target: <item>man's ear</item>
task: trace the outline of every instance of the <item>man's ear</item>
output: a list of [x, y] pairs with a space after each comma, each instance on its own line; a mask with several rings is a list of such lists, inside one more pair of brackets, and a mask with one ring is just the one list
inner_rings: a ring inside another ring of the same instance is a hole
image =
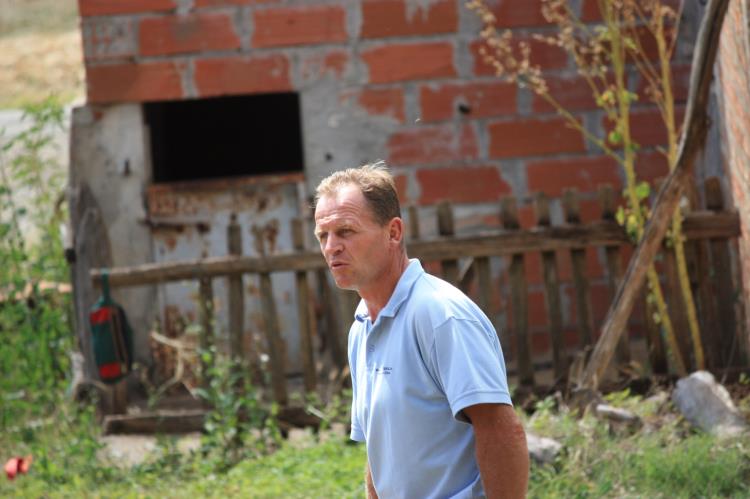
[[389, 236], [390, 240], [400, 245], [404, 236], [404, 227], [403, 220], [398, 217], [394, 217], [389, 224]]

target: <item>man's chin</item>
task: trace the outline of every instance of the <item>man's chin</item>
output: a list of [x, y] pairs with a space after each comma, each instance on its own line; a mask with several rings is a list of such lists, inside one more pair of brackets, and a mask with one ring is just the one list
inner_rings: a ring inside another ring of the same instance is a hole
[[336, 285], [339, 289], [356, 291], [357, 287], [353, 282], [347, 279], [343, 278], [337, 278], [334, 274], [334, 281]]

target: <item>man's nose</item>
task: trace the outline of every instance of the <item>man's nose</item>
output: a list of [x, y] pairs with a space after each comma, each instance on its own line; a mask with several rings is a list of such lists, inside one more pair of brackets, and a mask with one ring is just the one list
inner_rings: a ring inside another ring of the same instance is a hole
[[330, 235], [326, 238], [323, 250], [326, 256], [332, 256], [337, 254], [341, 252], [343, 248], [342, 241], [334, 235]]

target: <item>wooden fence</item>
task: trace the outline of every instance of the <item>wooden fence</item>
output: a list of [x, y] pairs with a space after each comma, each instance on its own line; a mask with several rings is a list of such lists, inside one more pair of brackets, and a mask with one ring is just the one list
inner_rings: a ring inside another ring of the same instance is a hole
[[[576, 192], [566, 191], [561, 201], [564, 223], [553, 225], [549, 199], [541, 194], [533, 200], [534, 227], [522, 229], [516, 198], [505, 197], [498, 206], [502, 228], [477, 234], [456, 234], [452, 206], [446, 202], [437, 207], [437, 237], [421, 238], [417, 207], [408, 208], [409, 233], [408, 256], [419, 258], [430, 270], [439, 269], [443, 277], [469, 293], [490, 318], [497, 322], [498, 310], [492, 303], [493, 287], [495, 295], [509, 296], [507, 311], [513, 320], [497, 326], [509, 361], [509, 373], [517, 376], [520, 386], [538, 386], [537, 371], [551, 366], [554, 384], [565, 382], [573, 353], [587, 350], [597, 338], [597, 326], [592, 317], [592, 296], [586, 268], [586, 248], [601, 248], [610, 298], [618, 286], [624, 264], [621, 253], [630, 242], [624, 230], [615, 221], [615, 197], [612, 188], [605, 186], [599, 192], [600, 219], [583, 223]], [[109, 269], [109, 281], [112, 288], [189, 280], [199, 281], [201, 346], [206, 347], [212, 343], [213, 317], [213, 279], [228, 278], [229, 351], [242, 352], [244, 301], [241, 281], [243, 273], [257, 276], [264, 319], [264, 330], [274, 399], [284, 406], [288, 401], [285, 357], [274, 300], [271, 273], [295, 272], [302, 359], [305, 391], [314, 391], [321, 374], [317, 372], [312, 338], [320, 331], [335, 366], [342, 369], [346, 364], [345, 337], [351, 315], [343, 317], [337, 304], [343, 299], [352, 313], [356, 297], [331, 288], [325, 263], [318, 250], [304, 247], [305, 222], [297, 220], [291, 225], [294, 253], [243, 257], [237, 222], [231, 222], [228, 232], [228, 256]], [[741, 230], [738, 214], [724, 209], [718, 178], [705, 181], [705, 208], [685, 214], [683, 226], [691, 280], [700, 318], [703, 342], [709, 368], [718, 369], [741, 363], [739, 320], [735, 299], [737, 287], [732, 275], [731, 247]], [[526, 255], [540, 253], [546, 325], [543, 334], [548, 335], [551, 361], [535, 362], [530, 333]], [[690, 366], [692, 348], [679, 295], [673, 250], [665, 247], [660, 267], [683, 357]], [[668, 371], [667, 357], [652, 307], [644, 295], [640, 324], [646, 342], [650, 369], [657, 374]], [[566, 344], [560, 273], [561, 252], [569, 259], [576, 320], [573, 333], [574, 345]], [[625, 336], [618, 347], [617, 363], [625, 366], [631, 359], [631, 337]], [[316, 315], [310, 294], [312, 283], [317, 282], [324, 318]], [[492, 278], [491, 269], [501, 267], [505, 277], [502, 284]], [[91, 271], [95, 284], [101, 279], [101, 270]]]

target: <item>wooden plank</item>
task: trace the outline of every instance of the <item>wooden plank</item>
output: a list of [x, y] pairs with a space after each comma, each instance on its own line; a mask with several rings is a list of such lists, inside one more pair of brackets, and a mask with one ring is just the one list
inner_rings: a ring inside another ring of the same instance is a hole
[[663, 250], [664, 274], [668, 291], [666, 298], [669, 312], [672, 323], [675, 336], [679, 350], [688, 370], [692, 371], [695, 366], [695, 362], [687, 317], [684, 308], [684, 304], [678, 273], [675, 252], [673, 247], [665, 247]]
[[163, 411], [137, 414], [106, 416], [103, 422], [103, 431], [105, 435], [112, 434], [180, 434], [203, 431], [206, 410]]
[[[544, 286], [544, 293], [545, 303], [549, 320], [549, 331], [551, 339], [553, 369], [555, 380], [555, 385], [566, 382], [568, 375], [568, 358], [565, 347], [564, 334], [562, 324], [562, 315], [560, 301], [560, 291], [559, 278], [556, 259], [556, 253], [552, 251], [541, 251]], [[549, 201], [545, 194], [540, 192], [535, 199], [535, 211], [538, 227], [549, 227], [551, 223]]]
[[[620, 246], [616, 245], [609, 245], [604, 247], [610, 296], [614, 298], [622, 277], [622, 270]], [[599, 190], [599, 198], [602, 210], [602, 219], [608, 221], [615, 221], [615, 201], [613, 189], [611, 185], [602, 185]], [[623, 334], [618, 343], [616, 353], [616, 357], [619, 364], [624, 365], [629, 364], [631, 359], [630, 352], [630, 347], [627, 334]]]
[[[425, 239], [410, 242], [407, 246], [409, 255], [427, 261], [454, 259], [467, 257], [500, 256], [516, 253], [620, 244], [629, 244], [629, 238], [615, 222], [593, 222], [585, 225], [561, 227], [557, 226], [519, 231], [485, 231], [479, 234]], [[110, 287], [136, 286], [209, 277], [221, 277], [246, 273], [313, 270], [326, 269], [326, 263], [319, 251], [310, 250], [302, 253], [284, 253], [257, 257], [243, 256], [224, 256], [174, 262], [154, 263], [110, 269]], [[686, 237], [690, 239], [709, 238], [736, 238], [742, 233], [738, 213], [733, 211], [724, 213], [696, 212], [686, 217], [683, 227]], [[90, 270], [90, 276], [96, 286], [99, 282], [102, 274], [100, 267]]]
[[668, 364], [664, 342], [661, 336], [660, 327], [655, 320], [656, 306], [648, 300], [648, 290], [644, 288], [641, 298], [641, 306], [642, 306], [649, 361], [651, 368], [652, 374], [664, 375], [668, 374]]
[[[711, 287], [710, 276], [712, 271], [709, 258], [709, 246], [706, 240], [687, 240], [683, 244], [697, 316], [706, 365], [710, 368], [720, 365], [720, 350], [713, 340], [718, 337], [718, 320], [715, 301]], [[685, 194], [689, 202], [691, 210], [696, 210], [701, 204], [697, 187], [694, 182], [686, 185]]]
[[[244, 300], [243, 283], [242, 275], [230, 275], [228, 278], [228, 303], [229, 337], [230, 356], [236, 359], [245, 359], [243, 346], [244, 324]], [[232, 214], [227, 229], [228, 253], [235, 256], [242, 255], [242, 238], [240, 225], [237, 222], [236, 214]]]
[[342, 327], [337, 302], [335, 296], [327, 277], [327, 271], [320, 269], [317, 274], [320, 290], [320, 296], [326, 312], [326, 320], [325, 331], [326, 345], [330, 350], [332, 362], [340, 372], [348, 363], [347, 353], [342, 343], [341, 334]]
[[286, 358], [285, 349], [281, 338], [275, 301], [273, 295], [273, 291], [270, 273], [260, 273], [260, 293], [262, 310], [264, 321], [264, 330], [267, 342], [271, 376], [271, 380], [274, 396], [274, 400], [281, 406], [286, 405], [287, 401], [286, 378]]
[[491, 271], [489, 257], [480, 257], [476, 259], [475, 258], [473, 267], [476, 271], [478, 290], [478, 303], [480, 307], [488, 317], [492, 318], [491, 307]]
[[638, 246], [631, 260], [622, 283], [607, 315], [601, 336], [582, 375], [578, 380], [576, 391], [579, 401], [583, 403], [592, 399], [610, 361], [642, 285], [660, 247], [674, 212], [677, 207], [685, 184], [690, 181], [693, 162], [703, 147], [708, 127], [707, 106], [715, 59], [724, 17], [728, 6], [728, 0], [709, 0], [699, 33], [692, 63], [687, 108], [676, 162], [667, 180], [658, 193], [651, 215]]
[[[455, 226], [452, 205], [448, 202], [443, 202], [438, 205], [437, 214], [438, 234], [443, 237], [450, 239], [455, 235]], [[440, 260], [444, 279], [454, 285], [458, 285], [458, 261], [454, 258]]]
[[[297, 271], [295, 275], [297, 306], [297, 311], [299, 323], [300, 346], [305, 389], [306, 393], [313, 393], [316, 388], [316, 375], [311, 326], [315, 319], [311, 314], [308, 277], [306, 271]], [[293, 219], [291, 225], [294, 250], [303, 251], [305, 246], [304, 239], [304, 222], [300, 219]]]
[[[575, 294], [576, 312], [581, 345], [584, 349], [593, 345], [593, 322], [588, 279], [586, 275], [586, 250], [575, 248], [570, 251]], [[577, 196], [577, 192], [573, 189], [565, 189], [563, 197], [563, 208], [566, 222], [571, 225], [580, 225], [580, 215]]]
[[[199, 285], [199, 316], [201, 328], [199, 340], [199, 346], [202, 351], [207, 351], [214, 343], [214, 304], [212, 280], [208, 277], [200, 278]], [[201, 379], [204, 384], [207, 380], [207, 371], [209, 366], [205, 363], [202, 354], [200, 357]]]
[[[519, 375], [520, 386], [533, 387], [535, 383], [533, 366], [531, 354], [530, 338], [528, 332], [528, 293], [525, 272], [524, 257], [522, 253], [512, 254], [509, 270], [509, 277], [511, 288], [511, 297], [514, 328], [516, 340], [516, 353], [515, 357]], [[516, 201], [514, 197], [504, 197], [501, 203], [501, 218], [505, 229], [512, 230], [519, 230], [520, 226], [518, 219]]]
[[[739, 334], [737, 330], [737, 319], [735, 313], [735, 284], [732, 278], [731, 260], [728, 242], [725, 238], [710, 238], [709, 243], [714, 274], [714, 295], [717, 301], [718, 320], [720, 332], [721, 358], [721, 367], [729, 367], [741, 365], [740, 356]], [[706, 205], [709, 210], [719, 211], [723, 209], [724, 202], [719, 178], [708, 178], [705, 183]]]
[[409, 219], [409, 234], [411, 241], [420, 239], [420, 224], [418, 210], [417, 206], [412, 205], [408, 207]]
[[475, 259], [472, 256], [460, 265], [458, 272], [457, 281], [458, 282], [457, 287], [463, 292], [468, 295], [471, 290], [471, 286], [476, 276], [475, 267]]

